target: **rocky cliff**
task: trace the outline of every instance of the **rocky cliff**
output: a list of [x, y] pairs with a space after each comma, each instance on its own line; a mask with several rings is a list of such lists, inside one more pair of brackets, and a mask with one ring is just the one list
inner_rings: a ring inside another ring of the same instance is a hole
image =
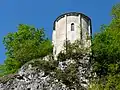
[[[85, 88], [81, 88], [77, 89], [75, 85], [74, 88], [70, 88], [65, 85], [62, 81], [63, 80], [57, 80], [59, 79], [55, 78], [54, 74], [56, 73], [52, 72], [48, 73], [50, 74], [46, 74], [44, 70], [36, 65], [33, 64], [35, 63], [34, 61], [36, 60], [33, 60], [27, 63], [21, 67], [17, 74], [14, 74], [3, 77], [0, 80], [0, 90], [87, 90], [87, 89], [89, 82], [88, 78], [90, 73], [89, 61], [89, 57], [85, 56], [87, 57], [85, 57], [81, 60], [79, 60], [79, 66], [78, 71], [79, 69], [78, 74], [79, 80], [78, 80], [81, 84], [82, 87], [83, 87]], [[59, 62], [59, 64], [58, 68], [60, 68], [64, 70], [65, 66], [66, 68], [68, 64], [72, 62], [70, 61], [65, 62], [67, 61], [63, 62]], [[39, 59], [35, 61], [41, 61]], [[64, 62], [64, 66], [63, 64]]]

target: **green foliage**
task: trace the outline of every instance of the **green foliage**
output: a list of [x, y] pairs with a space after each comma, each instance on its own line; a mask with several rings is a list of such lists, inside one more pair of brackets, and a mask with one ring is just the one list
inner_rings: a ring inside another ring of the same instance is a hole
[[52, 75], [52, 76], [60, 81], [66, 85], [68, 85], [66, 86], [72, 88], [74, 85], [79, 84], [78, 80], [79, 80], [77, 76], [77, 71], [78, 73], [76, 64], [71, 64], [66, 67], [65, 70], [62, 70], [59, 68], [58, 67], [59, 62], [55, 60], [49, 59], [48, 61], [44, 60], [40, 59], [42, 60], [34, 60], [34, 61], [30, 63], [28, 63], [32, 65], [32, 67], [38, 67], [39, 69], [44, 71], [45, 73], [45, 75]]
[[5, 46], [6, 50], [6, 54], [7, 58], [4, 63], [4, 65], [1, 65], [0, 71], [1, 71], [0, 73], [3, 74], [3, 73], [6, 74], [13, 73], [17, 71], [22, 65], [31, 60], [34, 59], [38, 58], [43, 57], [51, 53], [52, 53], [52, 45], [50, 41], [50, 40], [47, 39], [44, 33], [44, 29], [39, 29], [31, 26], [20, 24], [18, 27], [18, 31], [13, 33], [9, 33], [6, 37], [5, 35], [3, 42]]
[[[93, 69], [97, 75], [97, 78], [99, 78], [96, 85], [96, 83], [92, 83], [94, 84], [93, 85], [95, 84], [96, 88], [98, 87], [102, 89], [95, 89], [98, 90], [119, 90], [120, 88], [119, 80], [120, 78], [120, 38], [119, 40], [120, 36], [120, 3], [114, 6], [113, 7], [112, 12], [113, 18], [110, 24], [106, 26], [104, 24], [101, 28], [101, 32], [96, 34], [93, 39], [92, 44], [93, 60], [92, 59], [93, 63]], [[102, 83], [97, 83], [100, 82]]]
[[64, 83], [67, 87], [72, 88], [74, 88], [76, 86], [80, 88], [80, 85], [77, 73], [78, 73], [78, 69], [76, 64], [71, 64], [67, 66], [64, 71], [60, 70], [61, 69], [56, 70], [56, 77], [57, 79], [62, 81], [62, 83]]
[[115, 5], [114, 5], [112, 9], [112, 13], [111, 13], [114, 19], [115, 18], [120, 18], [120, 3], [119, 3]]
[[108, 76], [104, 77], [104, 76], [101, 78], [97, 79], [92, 82], [91, 83], [91, 84], [89, 88], [89, 90], [120, 90], [120, 82], [119, 84], [120, 79], [120, 75], [119, 74], [113, 75], [109, 74]]
[[[45, 60], [33, 60], [35, 61], [31, 63], [32, 66], [37, 67], [41, 70], [43, 70], [45, 73], [45, 75], [51, 75], [55, 78], [59, 80], [57, 81], [61, 81], [64, 84], [71, 89], [74, 89], [76, 86], [77, 90], [81, 90], [81, 88], [83, 88], [80, 83], [79, 80], [78, 74], [79, 70], [78, 72], [79, 63], [78, 63], [80, 59], [83, 59], [84, 55], [85, 57], [86, 51], [83, 51], [87, 49], [82, 49], [80, 45], [80, 43], [81, 42], [77, 41], [74, 43], [70, 43], [70, 41], [67, 45], [67, 52], [65, 47], [65, 50], [61, 51], [58, 56], [57, 60], [54, 60], [54, 58], [49, 57], [47, 61]], [[59, 66], [59, 62], [61, 62], [61, 61], [66, 65], [68, 66], [63, 70], [62, 70], [57, 66]], [[67, 64], [64, 62], [68, 60], [73, 60], [73, 63], [71, 63], [67, 65]]]
[[[103, 25], [102, 24], [100, 33], [97, 33], [94, 37], [92, 41], [92, 45], [91, 50], [92, 48], [92, 54], [91, 58], [92, 58], [93, 73], [97, 73], [97, 77], [92, 79], [91, 84], [89, 90], [120, 90], [120, 82], [119, 84], [120, 78], [120, 28], [120, 4], [116, 4], [118, 5], [113, 6], [112, 13], [113, 18], [109, 25]], [[7, 57], [4, 64], [0, 66], [0, 76], [6, 75], [11, 73], [15, 73], [22, 65], [29, 61], [33, 59], [42, 58], [52, 52], [52, 47], [51, 42], [47, 39], [45, 37], [44, 30], [42, 29], [37, 29], [33, 27], [26, 25], [20, 24], [18, 28], [18, 31], [14, 33], [10, 33], [5, 37], [3, 41], [7, 51], [6, 53]], [[40, 69], [44, 71], [45, 71], [45, 75], [51, 75], [51, 71], [52, 72], [56, 75], [53, 76], [56, 78], [67, 86], [67, 87], [72, 88], [77, 87], [77, 90], [81, 90], [81, 86], [79, 82], [78, 74], [79, 60], [82, 60], [85, 55], [90, 55], [90, 48], [84, 48], [82, 42], [78, 41], [75, 41], [77, 42], [71, 44], [69, 41], [67, 41], [64, 50], [60, 52], [57, 58], [57, 61], [52, 58], [49, 59], [49, 61], [43, 60], [34, 60], [34, 61], [31, 66], [36, 66]], [[64, 70], [61, 70], [58, 66], [59, 62], [64, 62], [69, 60], [73, 60], [74, 63], [69, 64]], [[2, 82], [7, 82], [5, 81], [10, 79], [9, 78], [5, 78]], [[87, 40], [91, 39], [87, 36]], [[87, 32], [86, 35], [88, 34]]]
[[79, 73], [78, 67], [79, 69], [79, 61], [84, 59], [82, 58], [86, 56], [84, 55], [89, 55], [90, 53], [90, 49], [83, 47], [83, 43], [82, 45], [81, 41], [77, 41], [79, 40], [75, 41], [74, 43], [70, 43], [68, 40], [66, 46], [65, 44], [65, 49], [59, 53], [57, 58], [60, 63], [61, 61], [64, 62], [69, 60], [73, 60], [73, 63], [71, 63], [68, 65], [67, 66], [64, 70], [57, 69], [56, 71], [56, 75], [57, 79], [62, 81], [65, 85], [72, 89], [76, 87], [78, 89], [76, 90], [80, 90], [84, 87], [82, 87], [80, 81], [79, 83], [78, 71]]
[[92, 81], [88, 89], [89, 90], [104, 90], [104, 88], [101, 82], [99, 81], [100, 82]]
[[32, 66], [36, 67], [37, 66], [41, 71], [42, 69], [45, 73], [45, 75], [51, 74], [50, 73], [55, 71], [58, 65], [58, 62], [54, 60], [50, 60], [48, 61], [44, 60], [40, 59], [42, 60], [35, 60], [32, 64]]
[[[81, 59], [87, 54], [89, 54], [86, 52], [90, 52], [90, 49], [88, 48], [84, 48], [82, 42], [77, 40], [73, 43], [69, 43], [71, 42], [67, 41], [67, 45], [63, 46], [65, 47], [65, 49], [59, 53], [58, 57], [57, 57], [59, 61], [62, 61], [71, 60], [69, 59], [74, 60], [77, 62], [80, 58]], [[66, 48], [66, 47], [67, 47], [68, 48]]]
[[[92, 43], [93, 43], [92, 45], [93, 55], [95, 59], [95, 65], [99, 66], [99, 68], [100, 70], [98, 71], [102, 71], [99, 73], [102, 73], [104, 68], [105, 72], [109, 71], [108, 70], [109, 65], [112, 64], [119, 64], [120, 60], [119, 61], [120, 57], [120, 38], [119, 40], [120, 34], [120, 18], [116, 18], [114, 19], [113, 19], [111, 23], [108, 26], [101, 28], [105, 30], [101, 30], [101, 32], [96, 35], [95, 36]], [[113, 11], [114, 13], [114, 8]], [[115, 10], [117, 10], [116, 8]], [[120, 4], [119, 5], [120, 7]]]
[[17, 75], [18, 74], [10, 74], [3, 77], [0, 77], [0, 83], [6, 84], [7, 82], [14, 79]]

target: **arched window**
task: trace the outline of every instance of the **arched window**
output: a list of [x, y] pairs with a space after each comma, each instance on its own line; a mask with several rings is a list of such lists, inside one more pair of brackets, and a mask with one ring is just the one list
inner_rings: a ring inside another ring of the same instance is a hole
[[71, 26], [71, 31], [74, 31], [74, 23], [72, 23]]

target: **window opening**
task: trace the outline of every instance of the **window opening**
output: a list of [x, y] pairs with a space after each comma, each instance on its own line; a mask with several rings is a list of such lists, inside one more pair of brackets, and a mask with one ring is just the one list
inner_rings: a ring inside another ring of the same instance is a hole
[[71, 31], [74, 31], [74, 23], [72, 23], [71, 26]]

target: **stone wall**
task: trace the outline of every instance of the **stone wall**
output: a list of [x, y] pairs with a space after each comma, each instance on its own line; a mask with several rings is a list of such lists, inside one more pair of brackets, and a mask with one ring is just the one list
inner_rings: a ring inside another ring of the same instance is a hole
[[[84, 44], [85, 47], [90, 47], [91, 43], [91, 40], [87, 40], [89, 36], [91, 39], [91, 22], [90, 18], [84, 15], [85, 14], [78, 13], [72, 12], [74, 13], [67, 13], [60, 16], [55, 20], [54, 24], [54, 28], [52, 38], [53, 46], [54, 44], [53, 53], [54, 55], [58, 55], [58, 54], [62, 49], [63, 51], [63, 46], [66, 40], [71, 40], [69, 41], [73, 43], [76, 40], [81, 40]], [[74, 24], [74, 31], [71, 31], [71, 24]]]

